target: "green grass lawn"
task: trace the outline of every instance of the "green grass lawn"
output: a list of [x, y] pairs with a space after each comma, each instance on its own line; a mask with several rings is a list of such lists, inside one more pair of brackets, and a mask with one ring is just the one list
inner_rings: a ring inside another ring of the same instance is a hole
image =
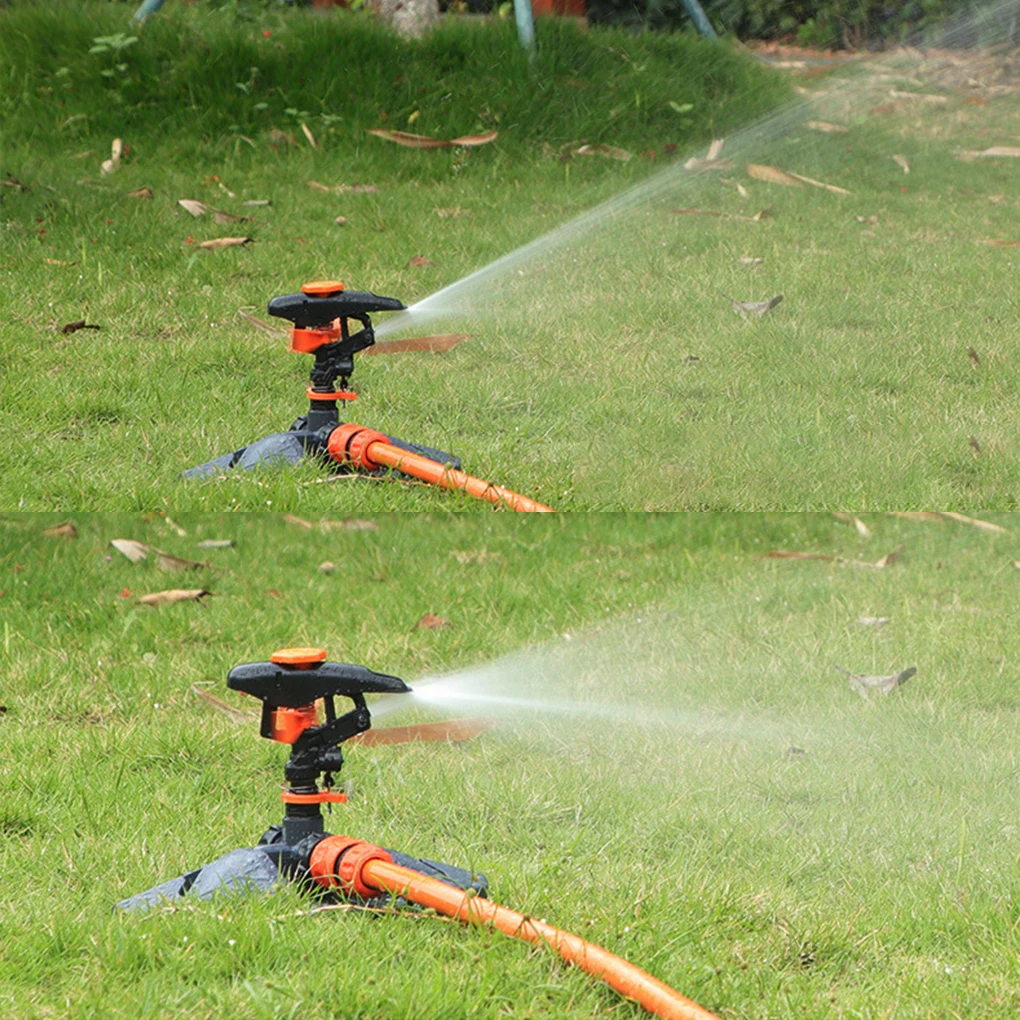
[[[0, 809], [0, 1008], [7, 1017], [641, 1017], [641, 1010], [539, 949], [426, 916], [304, 915], [308, 905], [293, 889], [273, 898], [191, 903], [147, 917], [111, 915], [116, 900], [253, 841], [281, 812], [277, 793], [285, 751], [189, 693], [193, 683], [247, 708], [223, 683], [228, 667], [301, 642], [410, 681], [467, 668], [482, 691], [538, 702], [533, 711], [489, 709], [500, 724], [472, 742], [351, 748], [343, 774], [352, 798], [329, 818], [328, 828], [487, 872], [495, 899], [604, 944], [729, 1020], [784, 1017], [1011, 1018], [1020, 1006], [1017, 930], [1017, 538], [1010, 514], [988, 518], [1012, 531], [989, 534], [963, 524], [866, 515], [871, 541], [826, 515], [617, 515], [529, 519], [377, 515], [375, 532], [301, 527], [275, 515], [76, 515], [78, 540], [44, 536], [56, 514], [0, 517], [0, 775], [5, 793]], [[107, 543], [129, 537], [213, 566], [185, 575], [127, 561]], [[870, 674], [917, 666], [917, 675], [889, 697], [860, 700], [835, 665]], [[211, 588], [208, 601], [146, 609], [137, 596], [173, 586]], [[763, 559], [776, 549], [844, 557], [842, 562]], [[414, 627], [428, 611], [450, 621], [439, 631]], [[234, 539], [232, 549], [200, 551], [202, 539]], [[882, 569], [862, 567], [901, 547], [899, 559]], [[388, 714], [380, 726], [416, 717]]]
[[[508, 23], [452, 23], [422, 44], [400, 43], [360, 19], [314, 17], [310, 12], [173, 6], [120, 54], [89, 54], [92, 39], [125, 30], [123, 4], [37, 5], [2, 11], [3, 171], [20, 181], [4, 185], [0, 250], [5, 324], [0, 343], [0, 504], [10, 508], [474, 509], [471, 502], [426, 489], [360, 480], [323, 484], [320, 467], [195, 484], [177, 482], [178, 471], [287, 426], [303, 409], [307, 363], [240, 316], [309, 279], [333, 277], [414, 303], [616, 195], [630, 195], [556, 250], [533, 257], [451, 301], [448, 316], [409, 329], [475, 334], [449, 353], [360, 359], [354, 420], [460, 454], [466, 469], [563, 509], [1013, 508], [1018, 490], [1015, 373], [1010, 371], [1016, 249], [976, 243], [1017, 240], [1012, 159], [959, 160], [959, 151], [1010, 143], [1018, 105], [1010, 96], [974, 106], [961, 94], [872, 114], [892, 85], [920, 92], [926, 84], [901, 65], [879, 90], [853, 87], [842, 101], [738, 134], [790, 96], [790, 82], [729, 48], [684, 36], [641, 36], [541, 23], [539, 59], [530, 73]], [[498, 141], [476, 149], [406, 150], [365, 134], [378, 126], [446, 138], [498, 129]], [[752, 180], [746, 163], [771, 164], [848, 189], [852, 195]], [[681, 165], [713, 137], [726, 137], [731, 170], [690, 176]], [[248, 221], [193, 220], [176, 202], [196, 198]], [[740, 319], [727, 299], [763, 301], [780, 293], [785, 300], [763, 318]], [[619, 146], [635, 154], [629, 162], [573, 154], [584, 143]], [[198, 241], [237, 235], [255, 238], [248, 247], [198, 252]], [[115, 174], [99, 174], [114, 136], [131, 147]], [[846, 123], [848, 134], [820, 134], [802, 123], [819, 114]], [[378, 191], [325, 193], [306, 183], [375, 185]], [[102, 329], [62, 335], [62, 325], [85, 318]], [[727, 217], [676, 214], [678, 207], [728, 213]], [[152, 200], [127, 196], [149, 186]]]

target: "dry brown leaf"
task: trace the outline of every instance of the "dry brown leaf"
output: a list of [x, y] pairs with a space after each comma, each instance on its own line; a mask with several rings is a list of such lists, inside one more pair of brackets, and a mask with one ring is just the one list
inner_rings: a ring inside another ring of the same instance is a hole
[[337, 194], [346, 193], [378, 193], [378, 188], [376, 185], [366, 184], [351, 184], [353, 185], [339, 184], [331, 187], [323, 184], [315, 180], [308, 180], [307, 185], [315, 190], [327, 193], [333, 193]]
[[849, 128], [845, 126], [823, 121], [812, 120], [805, 123], [808, 128], [826, 133], [835, 133], [844, 134], [849, 133]]
[[757, 223], [765, 219], [772, 217], [772, 206], [763, 209], [750, 218]]
[[449, 621], [433, 613], [426, 613], [415, 625], [415, 629], [428, 629], [433, 630], [445, 628], [451, 625]]
[[272, 205], [271, 200], [248, 200], [243, 202], [243, 206], [256, 208], [261, 207], [268, 207]]
[[391, 141], [400, 146], [417, 149], [427, 149], [451, 147], [454, 142], [447, 140], [443, 140], [401, 131], [382, 129], [370, 129], [368, 133], [385, 140]]
[[852, 524], [860, 536], [866, 539], [871, 538], [872, 534], [869, 528], [855, 515], [851, 513], [841, 512], [833, 512], [834, 517], [842, 522]]
[[236, 722], [248, 724], [256, 717], [253, 713], [246, 712], [229, 704], [197, 685], [192, 685], [190, 689], [191, 693], [201, 698], [214, 709]]
[[968, 443], [976, 456], [981, 455], [981, 446], [979, 440], [974, 436], [972, 435], [968, 437]]
[[49, 258], [43, 258], [43, 262], [50, 265], [61, 266], [72, 266], [76, 264], [76, 262]]
[[341, 215], [334, 218], [334, 225], [342, 226], [346, 225], [348, 219], [344, 216]]
[[237, 222], [247, 222], [249, 218], [229, 213], [221, 210], [210, 208], [215, 222], [222, 224]]
[[421, 255], [413, 256], [406, 264], [406, 267], [411, 268], [427, 267], [433, 264], [431, 260]]
[[691, 208], [671, 208], [668, 213], [679, 215], [702, 215], [716, 217], [726, 217], [728, 214], [724, 212]]
[[410, 338], [378, 342], [364, 351], [362, 355], [392, 354], [410, 352], [430, 352], [434, 353], [448, 351], [465, 340], [472, 338], [474, 334], [441, 334], [427, 337]]
[[629, 161], [632, 157], [632, 153], [624, 149], [606, 144], [598, 143], [600, 144], [586, 144], [575, 150], [573, 154], [578, 155], [592, 156], [596, 155], [621, 161]]
[[318, 149], [317, 143], [311, 131], [305, 123], [301, 123], [301, 128], [306, 138], [313, 149]]
[[1008, 533], [1008, 529], [996, 524], [978, 519], [973, 518], [960, 513], [958, 512], [942, 512], [943, 517], [962, 523], [970, 525], [978, 529], [993, 533]]
[[177, 204], [194, 217], [198, 218], [202, 216], [207, 212], [208, 208], [203, 202], [196, 200], [180, 199]]
[[293, 136], [274, 127], [269, 131], [269, 137], [270, 145], [287, 143], [292, 147], [297, 147], [297, 143]]
[[315, 525], [311, 522], [290, 513], [287, 513], [282, 515], [282, 520], [287, 523], [301, 528], [305, 530], [309, 530], [313, 529]]
[[201, 603], [202, 598], [212, 595], [211, 591], [204, 589], [185, 590], [179, 589], [172, 589], [144, 595], [138, 599], [138, 603], [142, 605], [158, 606], [172, 604], [184, 601], [193, 601]]
[[847, 195], [852, 195], [852, 192], [844, 188], [819, 181], [803, 175], [790, 172], [790, 175], [800, 181], [826, 190], [836, 194]]
[[149, 200], [153, 199], [154, 194], [150, 186], [142, 186], [127, 193], [127, 198]]
[[763, 263], [765, 259], [758, 257], [742, 257], [737, 260], [738, 264], [743, 265], [758, 265]]
[[491, 728], [496, 724], [494, 720], [480, 719], [459, 719], [447, 721], [417, 724], [379, 729], [370, 729], [354, 736], [348, 743], [356, 743], [366, 746], [407, 743], [421, 741], [461, 741], [471, 739]]
[[691, 171], [706, 171], [710, 170], [727, 171], [732, 170], [734, 165], [731, 161], [708, 159], [702, 159], [695, 157], [691, 157], [684, 163], [684, 168]]
[[946, 103], [948, 97], [944, 95], [928, 94], [891, 89], [889, 95], [895, 100], [921, 102], [940, 104]]
[[979, 239], [976, 243], [988, 246], [1004, 248], [1011, 248], [1020, 247], [1020, 240], [988, 239]]
[[328, 575], [336, 571], [336, 565], [331, 561], [325, 561], [319, 565], [318, 570], [321, 573]]
[[42, 533], [44, 536], [54, 538], [77, 539], [78, 535], [77, 529], [73, 522], [67, 521], [46, 529]]
[[194, 561], [172, 555], [149, 547], [154, 552], [157, 554], [157, 564], [160, 570], [171, 571], [186, 570], [207, 568], [211, 567], [211, 563]]
[[739, 301], [727, 295], [722, 295], [729, 299], [734, 309], [745, 319], [749, 314], [759, 317], [763, 316], [783, 300], [783, 295], [778, 295], [767, 301], [759, 302], [751, 302]]
[[61, 333], [68, 334], [76, 332], [83, 329], [94, 330], [101, 330], [100, 325], [87, 324], [85, 319], [67, 323], [61, 327]]
[[801, 187], [801, 181], [794, 176], [772, 166], [747, 163], [746, 168], [748, 175], [757, 180], [794, 187]]
[[236, 544], [235, 540], [230, 539], [220, 540], [210, 539], [197, 542], [197, 547], [201, 549], [219, 549], [234, 548]]
[[277, 326], [260, 319], [243, 309], [239, 308], [236, 312], [250, 323], [263, 331], [274, 335], [289, 332], [287, 328], [282, 326]]
[[908, 162], [904, 156], [895, 153], [892, 158], [903, 170], [905, 174], [910, 174], [910, 167]]
[[126, 557], [132, 562], [139, 562], [147, 558], [147, 553], [151, 547], [144, 543], [133, 540], [121, 539], [113, 539], [110, 543], [116, 550]]
[[796, 560], [807, 560], [829, 562], [835, 562], [839, 560], [839, 557], [823, 554], [816, 554], [794, 551], [776, 550], [763, 554], [763, 558], [789, 559]]
[[117, 170], [120, 164], [124, 148], [122, 139], [116, 137], [111, 144], [111, 158], [104, 161], [101, 166], [101, 173], [105, 175], [112, 173]]
[[498, 137], [498, 132], [494, 130], [475, 135], [463, 136], [453, 139], [451, 143], [452, 145], [464, 147], [476, 147], [490, 143]]
[[969, 346], [967, 349], [968, 356], [973, 366], [976, 367], [980, 366], [981, 360], [979, 354], [973, 346]]
[[706, 160], [710, 162], [718, 160], [725, 143], [725, 139], [713, 139], [706, 156]]
[[994, 146], [985, 150], [964, 152], [960, 155], [965, 158], [1003, 158], [1020, 157], [1020, 147], [1016, 146]]
[[354, 532], [378, 531], [379, 527], [377, 523], [370, 520], [354, 518], [345, 518], [339, 523], [342, 530]]
[[862, 616], [855, 621], [859, 626], [870, 627], [874, 627], [878, 628], [886, 625], [890, 622], [890, 618], [882, 617]]
[[254, 238], [250, 237], [222, 237], [200, 242], [197, 247], [204, 250], [218, 250], [230, 247], [242, 247], [254, 242]]
[[881, 569], [888, 567], [897, 562], [903, 552], [904, 546], [901, 544], [895, 549], [870, 565], [876, 568]]
[[889, 512], [891, 515], [911, 520], [933, 523], [944, 523], [944, 518], [940, 513], [928, 511], [900, 511], [898, 512]]

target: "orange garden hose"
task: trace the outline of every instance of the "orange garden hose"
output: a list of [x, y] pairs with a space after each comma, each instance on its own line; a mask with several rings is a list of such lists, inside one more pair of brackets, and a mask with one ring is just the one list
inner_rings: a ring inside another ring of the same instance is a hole
[[329, 437], [328, 450], [330, 457], [340, 462], [352, 462], [369, 471], [384, 466], [392, 468], [431, 484], [452, 490], [465, 492], [475, 498], [507, 506], [516, 512], [554, 512], [552, 508], [500, 486], [483, 480], [406, 450], [391, 445], [384, 434], [357, 425], [345, 424], [337, 427]]
[[320, 842], [313, 851], [310, 863], [311, 872], [316, 881], [326, 886], [339, 885], [347, 892], [355, 892], [367, 898], [384, 891], [474, 925], [491, 925], [507, 935], [532, 943], [546, 943], [567, 961], [608, 984], [622, 995], [636, 1001], [652, 1014], [672, 1020], [719, 1020], [715, 1015], [627, 961], [603, 948], [580, 937], [394, 863], [387, 852], [380, 847], [347, 837], [330, 836]]

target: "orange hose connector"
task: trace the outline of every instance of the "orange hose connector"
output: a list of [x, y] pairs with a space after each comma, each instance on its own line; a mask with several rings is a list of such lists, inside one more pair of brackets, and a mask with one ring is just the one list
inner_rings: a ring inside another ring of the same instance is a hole
[[383, 849], [345, 837], [331, 836], [320, 842], [313, 852], [313, 877], [326, 887], [338, 884], [348, 890], [390, 893], [472, 925], [491, 925], [505, 934], [533, 944], [546, 943], [565, 960], [608, 984], [622, 995], [635, 1001], [654, 1015], [672, 1020], [719, 1020], [715, 1015], [639, 968], [602, 947], [542, 921], [537, 920], [394, 863]]
[[384, 434], [357, 425], [343, 424], [333, 430], [328, 441], [328, 454], [339, 463], [352, 463], [369, 471], [385, 466], [397, 470], [431, 484], [455, 491], [464, 492], [475, 498], [506, 506], [517, 512], [555, 512], [550, 507], [500, 486], [438, 463], [423, 456], [392, 446]]

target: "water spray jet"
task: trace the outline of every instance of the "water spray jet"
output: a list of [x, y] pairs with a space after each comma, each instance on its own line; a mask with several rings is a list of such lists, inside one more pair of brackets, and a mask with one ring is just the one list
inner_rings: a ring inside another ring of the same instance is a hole
[[[715, 1015], [629, 962], [602, 947], [556, 927], [489, 901], [485, 875], [385, 848], [355, 837], [326, 834], [321, 806], [346, 803], [347, 796], [334, 790], [334, 777], [344, 763], [340, 744], [366, 732], [372, 725], [365, 694], [409, 694], [412, 690], [400, 679], [358, 666], [328, 661], [324, 648], [289, 648], [274, 652], [269, 661], [237, 665], [228, 673], [227, 686], [262, 701], [260, 735], [292, 747], [284, 772], [286, 784], [280, 796], [286, 808], [282, 822], [267, 829], [255, 847], [233, 850], [212, 863], [119, 902], [122, 910], [143, 910], [174, 903], [188, 894], [207, 900], [220, 891], [270, 893], [281, 881], [293, 881], [321, 897], [364, 905], [394, 899], [422, 906], [473, 925], [489, 927], [532, 944], [546, 945], [571, 964], [603, 981], [653, 1014], [671, 1020], [718, 1020]], [[354, 709], [337, 716], [334, 698], [350, 698]]]

